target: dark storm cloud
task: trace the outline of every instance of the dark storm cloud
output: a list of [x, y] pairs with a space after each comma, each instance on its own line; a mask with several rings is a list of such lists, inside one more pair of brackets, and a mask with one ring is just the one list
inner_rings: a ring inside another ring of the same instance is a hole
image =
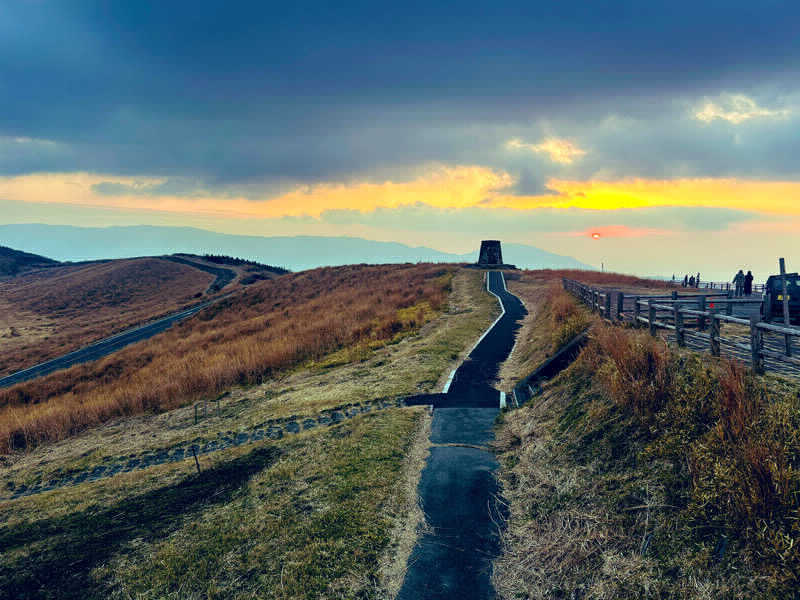
[[[745, 130], [751, 150], [733, 148], [730, 123], [699, 124], [675, 109], [673, 98], [694, 100], [730, 89], [757, 96], [764, 88], [777, 97], [796, 91], [787, 83], [798, 75], [800, 47], [796, 30], [800, 5], [780, 2], [586, 2], [556, 3], [372, 3], [66, 2], [0, 2], [0, 136], [50, 140], [59, 145], [0, 154], [0, 173], [75, 170], [198, 179], [198, 186], [221, 188], [288, 180], [307, 181], [364, 177], [433, 161], [490, 165], [516, 174], [519, 193], [540, 193], [547, 176], [620, 172], [626, 175], [734, 174], [769, 176], [782, 169], [778, 155], [800, 142], [796, 127]], [[544, 156], [507, 152], [502, 143], [512, 136], [529, 135], [532, 143], [549, 133], [541, 122], [562, 123], [591, 152], [572, 168], [555, 165]], [[630, 118], [630, 129], [601, 126], [610, 113]], [[787, 163], [782, 172], [797, 174]]]

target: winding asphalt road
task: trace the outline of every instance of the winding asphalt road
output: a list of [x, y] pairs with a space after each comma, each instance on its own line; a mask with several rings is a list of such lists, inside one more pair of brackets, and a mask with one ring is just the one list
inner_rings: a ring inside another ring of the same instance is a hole
[[492, 561], [500, 552], [500, 525], [506, 518], [495, 475], [498, 464], [488, 445], [494, 436], [492, 428], [504, 396], [492, 386], [501, 364], [510, 354], [521, 319], [527, 312], [519, 299], [507, 291], [502, 273], [493, 271], [487, 275], [487, 287], [501, 302], [503, 313], [479, 341], [448, 383], [443, 393], [409, 399], [408, 404], [433, 404], [434, 412], [431, 437], [431, 453], [423, 470], [418, 490], [430, 532], [421, 536], [412, 552], [398, 600], [484, 600], [496, 597], [491, 580]]
[[64, 355], [0, 378], [0, 387], [7, 387], [25, 381], [37, 378], [55, 371], [98, 359], [108, 355], [126, 346], [149, 338], [166, 330], [174, 324], [191, 316], [213, 303], [217, 299], [198, 304], [190, 308], [149, 323], [132, 328], [110, 337], [101, 340]]

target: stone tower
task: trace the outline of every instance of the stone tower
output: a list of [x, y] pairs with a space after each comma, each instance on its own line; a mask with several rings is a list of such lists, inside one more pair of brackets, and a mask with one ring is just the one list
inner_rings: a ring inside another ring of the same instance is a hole
[[482, 240], [480, 249], [478, 263], [479, 266], [498, 266], [503, 264], [501, 245], [500, 240]]

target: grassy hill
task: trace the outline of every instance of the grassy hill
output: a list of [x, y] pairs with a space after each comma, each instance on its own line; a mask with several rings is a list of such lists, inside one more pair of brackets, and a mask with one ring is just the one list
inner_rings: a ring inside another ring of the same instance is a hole
[[[800, 580], [800, 527], [797, 519], [800, 509], [800, 398], [797, 383], [770, 376], [757, 377], [739, 363], [674, 348], [640, 330], [611, 326], [586, 311], [547, 274], [531, 272], [508, 284], [511, 291], [537, 299], [521, 334], [528, 344], [515, 366], [503, 374], [509, 382], [524, 375], [578, 331], [592, 322], [591, 340], [573, 365], [549, 382], [523, 408], [507, 413], [497, 433], [504, 496], [511, 507], [503, 555], [496, 563], [495, 585], [502, 598], [795, 598]], [[650, 287], [650, 283], [619, 279], [615, 284]]]
[[21, 274], [0, 283], [0, 375], [7, 374], [74, 350], [89, 343], [178, 310], [190, 304], [276, 277], [286, 272], [282, 269], [227, 257], [183, 255], [179, 257], [148, 257], [73, 264], [55, 263], [50, 268]]
[[141, 258], [72, 265], [62, 265], [21, 275], [0, 284], [0, 374], [7, 374], [68, 352], [96, 340], [178, 309], [198, 299], [214, 280], [214, 276], [197, 269], [156, 258]]
[[[420, 327], [443, 306], [453, 268], [430, 265], [326, 268], [261, 282], [208, 308], [196, 316], [151, 340], [120, 351], [96, 363], [80, 366], [0, 391], [0, 448], [26, 447], [69, 435], [113, 417], [155, 410], [169, 410], [204, 395], [214, 395], [237, 383], [258, 383], [273, 375], [347, 347], [351, 353], [366, 352]], [[87, 299], [69, 294], [70, 302], [61, 309], [70, 310], [75, 303], [85, 312]], [[46, 299], [36, 299], [50, 307], [59, 303]], [[136, 279], [129, 274], [125, 281]]]
[[5, 276], [13, 276], [31, 270], [56, 266], [60, 262], [41, 256], [12, 249], [4, 246], [0, 246], [0, 277]]
[[[0, 597], [66, 598], [192, 597], [201, 598], [385, 598], [397, 591], [421, 518], [415, 487], [427, 452], [430, 417], [425, 409], [388, 408], [278, 439], [265, 439], [199, 456], [199, 474], [191, 457], [0, 503]], [[449, 372], [498, 314], [496, 300], [484, 291], [481, 273], [438, 265], [355, 266], [298, 273], [255, 284], [225, 300], [203, 316], [97, 364], [67, 371], [49, 383], [50, 391], [25, 386], [5, 398], [4, 424], [31, 416], [25, 427], [32, 435], [39, 426], [53, 433], [18, 452], [0, 454], [0, 499], [16, 489], [141, 455], [155, 456], [176, 446], [232, 435], [270, 419], [302, 418], [330, 408], [440, 389]], [[220, 397], [219, 406], [195, 422], [192, 402]], [[139, 399], [105, 415], [102, 402]]]

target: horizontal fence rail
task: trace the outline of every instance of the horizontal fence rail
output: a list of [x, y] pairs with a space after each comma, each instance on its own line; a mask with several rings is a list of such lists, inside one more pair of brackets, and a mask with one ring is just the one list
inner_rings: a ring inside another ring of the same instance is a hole
[[626, 323], [638, 327], [647, 327], [653, 337], [661, 334], [681, 347], [708, 351], [715, 356], [725, 356], [748, 362], [757, 373], [763, 373], [767, 370], [800, 379], [800, 328], [766, 322], [761, 319], [761, 294], [756, 297], [733, 297], [733, 289], [714, 293], [702, 293], [682, 294], [677, 291], [664, 295], [635, 295], [619, 290], [593, 287], [565, 277], [562, 281], [564, 289], [607, 320], [616, 323]]

